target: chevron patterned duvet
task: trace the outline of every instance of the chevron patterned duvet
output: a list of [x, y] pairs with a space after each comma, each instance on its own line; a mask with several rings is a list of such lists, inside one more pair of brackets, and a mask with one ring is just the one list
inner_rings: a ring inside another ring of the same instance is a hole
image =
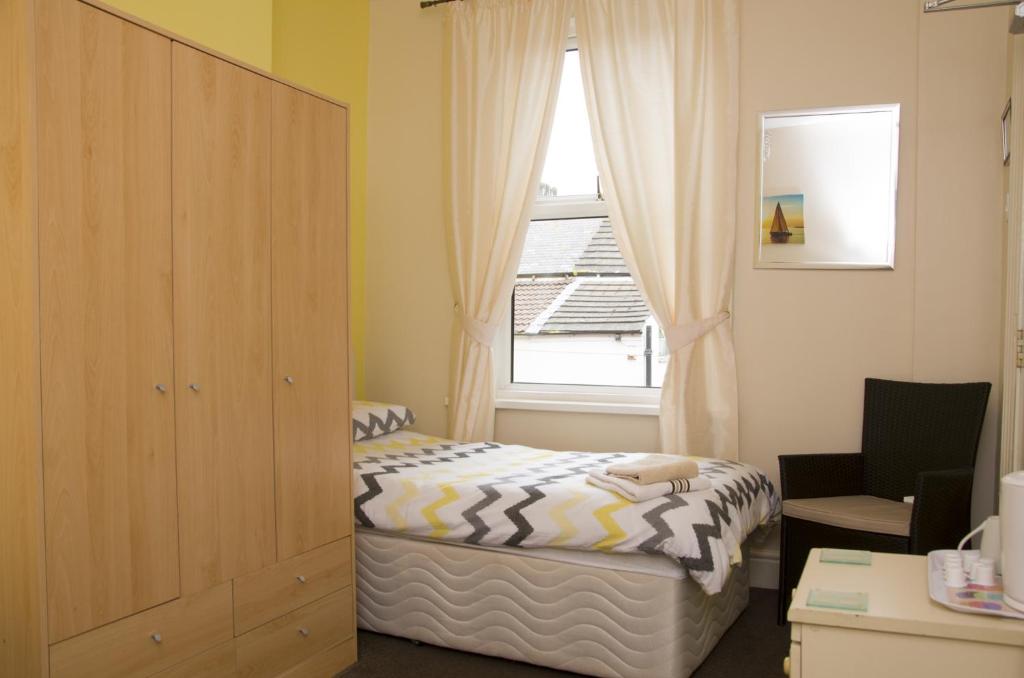
[[780, 501], [766, 475], [754, 466], [730, 461], [698, 458], [701, 474], [712, 480], [710, 491], [671, 495], [636, 504], [585, 482], [587, 471], [630, 458], [630, 453], [557, 452], [495, 443], [457, 443], [405, 430], [354, 444], [355, 518], [360, 526], [439, 540], [491, 546], [560, 548], [625, 553], [660, 553], [675, 559], [708, 594], [718, 593], [726, 583], [731, 565], [740, 558], [740, 544], [754, 529], [776, 516]]

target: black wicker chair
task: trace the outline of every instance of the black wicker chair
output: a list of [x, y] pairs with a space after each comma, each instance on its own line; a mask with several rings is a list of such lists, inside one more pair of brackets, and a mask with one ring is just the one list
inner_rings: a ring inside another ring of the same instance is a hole
[[[778, 607], [778, 623], [784, 625], [792, 591], [796, 586], [811, 548], [818, 547], [859, 549], [883, 552], [925, 554], [932, 549], [953, 548], [969, 530], [974, 464], [991, 385], [987, 383], [933, 384], [890, 381], [866, 378], [861, 453], [781, 455], [779, 459], [783, 512], [781, 531]], [[842, 515], [855, 504], [858, 515]], [[903, 503], [904, 497], [913, 495], [913, 505]]]

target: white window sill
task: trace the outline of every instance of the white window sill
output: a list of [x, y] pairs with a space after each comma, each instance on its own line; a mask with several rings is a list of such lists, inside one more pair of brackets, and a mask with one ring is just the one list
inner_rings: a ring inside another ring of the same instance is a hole
[[495, 405], [498, 410], [554, 411], [559, 412], [612, 414], [647, 416], [658, 416], [660, 396], [639, 396], [624, 397], [617, 395], [608, 396], [594, 393], [571, 393], [519, 392], [511, 390], [497, 393]]

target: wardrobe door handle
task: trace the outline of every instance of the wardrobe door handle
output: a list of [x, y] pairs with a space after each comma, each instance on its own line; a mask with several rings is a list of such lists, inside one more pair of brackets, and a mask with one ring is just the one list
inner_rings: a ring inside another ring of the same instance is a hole
[[167, 388], [165, 384], [159, 383], [155, 385], [155, 389], [161, 393], [161, 394], [165, 394], [167, 392]]
[[285, 376], [284, 379], [285, 382], [290, 385], [292, 385], [296, 382], [292, 376]]
[[161, 644], [162, 642], [162, 638], [161, 634], [157, 632], [150, 635], [153, 642], [157, 644]]
[[296, 580], [301, 584], [305, 584], [307, 580], [305, 576], [301, 575], [297, 575], [299, 576], [296, 576]]
[[200, 390], [200, 385], [197, 383], [189, 383], [188, 388], [194, 392], [199, 392]]
[[301, 627], [298, 630], [299, 635], [303, 637], [304, 638], [308, 637], [310, 634], [309, 628]]

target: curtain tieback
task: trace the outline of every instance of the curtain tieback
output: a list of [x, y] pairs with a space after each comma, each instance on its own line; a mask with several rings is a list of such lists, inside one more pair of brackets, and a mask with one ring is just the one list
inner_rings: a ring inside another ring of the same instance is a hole
[[492, 347], [498, 330], [498, 326], [484, 323], [458, 310], [456, 312], [461, 321], [463, 331], [478, 343], [486, 347]]
[[679, 350], [694, 343], [731, 317], [729, 311], [722, 311], [714, 316], [700, 320], [686, 323], [665, 328], [666, 342], [670, 353], [674, 353]]

